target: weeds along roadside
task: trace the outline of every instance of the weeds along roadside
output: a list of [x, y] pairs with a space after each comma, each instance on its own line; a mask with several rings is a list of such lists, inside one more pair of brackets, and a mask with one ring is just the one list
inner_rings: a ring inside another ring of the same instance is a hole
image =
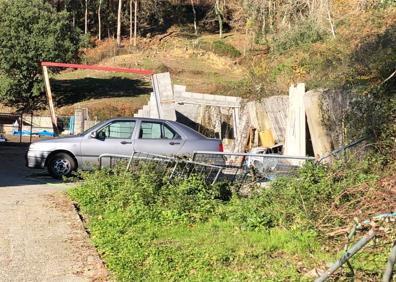
[[[171, 279], [186, 280], [189, 276], [193, 280], [230, 280], [235, 279], [256, 280], [269, 279], [310, 280], [303, 274], [316, 267], [324, 267], [328, 262], [333, 261], [338, 251], [342, 249], [343, 238], [329, 239], [327, 234], [338, 228], [348, 227], [356, 216], [360, 221], [396, 205], [396, 197], [391, 195], [384, 200], [383, 194], [389, 195], [387, 189], [392, 189], [378, 180], [385, 174], [378, 159], [371, 158], [358, 162], [338, 162], [330, 166], [306, 164], [294, 178], [281, 178], [273, 182], [272, 188], [253, 192], [250, 197], [241, 197], [233, 192], [233, 187], [223, 184], [212, 187], [206, 185], [199, 176], [169, 181], [148, 167], [136, 174], [125, 174], [122, 170], [110, 171], [97, 171], [82, 174], [83, 180], [82, 184], [68, 192], [72, 199], [77, 202], [85, 219], [93, 241], [109, 268], [120, 281]], [[367, 252], [357, 255], [352, 261], [358, 273], [364, 277], [380, 277], [391, 243], [391, 238], [369, 247]], [[285, 267], [285, 259], [291, 263]]]

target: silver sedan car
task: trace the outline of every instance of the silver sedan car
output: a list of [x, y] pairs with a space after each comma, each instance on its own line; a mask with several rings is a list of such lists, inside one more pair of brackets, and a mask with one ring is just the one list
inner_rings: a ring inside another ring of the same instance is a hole
[[191, 154], [195, 151], [222, 151], [222, 144], [220, 140], [208, 138], [188, 127], [177, 122], [165, 120], [144, 118], [118, 118], [108, 120], [97, 125], [77, 136], [63, 137], [35, 142], [30, 145], [26, 158], [27, 167], [32, 168], [42, 168], [46, 167], [51, 175], [56, 178], [69, 175], [78, 168], [83, 170], [91, 168], [99, 163], [98, 157], [103, 154], [111, 154], [130, 155], [134, 152], [140, 152], [167, 155], [187, 155]]

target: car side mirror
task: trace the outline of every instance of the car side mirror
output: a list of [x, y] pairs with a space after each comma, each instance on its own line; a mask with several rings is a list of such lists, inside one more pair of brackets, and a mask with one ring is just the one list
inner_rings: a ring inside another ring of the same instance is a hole
[[97, 133], [98, 132], [94, 131], [90, 133], [90, 137], [93, 138], [97, 138]]

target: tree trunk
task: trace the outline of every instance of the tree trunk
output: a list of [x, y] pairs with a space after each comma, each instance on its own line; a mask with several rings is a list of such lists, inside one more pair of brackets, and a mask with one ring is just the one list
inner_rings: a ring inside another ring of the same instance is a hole
[[73, 10], [72, 17], [72, 25], [74, 29], [76, 26], [76, 16], [74, 11]]
[[134, 0], [134, 43], [133, 43], [136, 48], [137, 42], [137, 16], [138, 4], [138, 0]]
[[217, 17], [217, 20], [219, 24], [219, 35], [221, 39], [223, 36], [223, 23], [222, 12], [221, 12], [219, 0], [216, 0], [215, 5], [215, 13]]
[[121, 22], [122, 6], [122, 0], [119, 0], [118, 2], [118, 6], [117, 23], [117, 46], [119, 47], [121, 44]]
[[333, 22], [331, 15], [330, 5], [329, 0], [327, 2], [327, 3], [326, 7], [328, 20], [330, 25], [331, 32], [334, 39], [336, 37], [335, 30]]
[[197, 21], [196, 12], [194, 4], [194, 0], [191, 0], [191, 5], [193, 13], [193, 17], [194, 31], [195, 35], [198, 35], [197, 25]]
[[130, 44], [132, 44], [133, 36], [133, 4], [132, 0], [130, 0], [129, 5], [129, 25], [130, 23], [129, 28], [129, 40]]
[[102, 30], [101, 21], [101, 10], [102, 0], [99, 0], [98, 13], [98, 39], [100, 42], [102, 38], [101, 37]]
[[220, 8], [220, 5], [219, 0], [216, 0], [215, 5], [215, 12], [218, 20], [219, 28], [219, 37], [222, 38], [223, 32], [223, 17], [222, 12]]
[[84, 26], [84, 33], [87, 34], [88, 32], [88, 0], [85, 0], [85, 11]]

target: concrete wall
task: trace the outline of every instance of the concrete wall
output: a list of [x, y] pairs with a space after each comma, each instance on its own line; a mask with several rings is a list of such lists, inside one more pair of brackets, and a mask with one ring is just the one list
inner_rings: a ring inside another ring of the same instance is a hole
[[322, 94], [322, 90], [312, 90], [305, 93], [304, 98], [304, 102], [307, 121], [311, 137], [313, 149], [316, 157], [320, 157], [333, 150], [334, 148], [332, 140], [330, 134], [326, 128], [323, 123], [323, 118], [320, 105], [320, 99]]

